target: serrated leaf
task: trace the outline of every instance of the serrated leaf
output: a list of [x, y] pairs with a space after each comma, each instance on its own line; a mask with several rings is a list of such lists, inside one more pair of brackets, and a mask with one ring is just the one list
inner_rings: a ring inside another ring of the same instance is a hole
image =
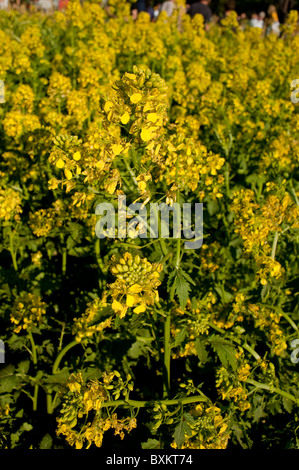
[[187, 303], [189, 297], [190, 285], [188, 281], [184, 278], [181, 272], [181, 270], [179, 270], [177, 274], [175, 288], [176, 293], [178, 297], [181, 308], [184, 310]]
[[264, 412], [264, 406], [262, 405], [258, 405], [260, 406], [256, 407], [253, 413], [253, 422], [256, 422], [258, 421], [263, 417], [267, 415]]
[[217, 336], [213, 335], [209, 340], [215, 353], [217, 354], [220, 360], [225, 368], [228, 368], [228, 364], [229, 366], [230, 364], [234, 371], [235, 369], [236, 371], [237, 365], [236, 352], [233, 346], [225, 340]]
[[199, 338], [198, 337], [195, 341], [195, 348], [199, 359], [201, 364], [205, 364], [208, 358], [208, 354], [205, 343], [206, 342]]
[[193, 417], [190, 413], [184, 413], [184, 415], [183, 416], [186, 421], [191, 424], [195, 424], [195, 421]]
[[176, 427], [173, 436], [175, 440], [178, 449], [180, 449], [184, 442], [186, 438], [186, 435], [190, 437], [192, 434], [191, 428], [190, 427], [186, 421], [182, 419], [178, 425]]
[[160, 449], [160, 444], [158, 440], [149, 438], [146, 442], [141, 443], [142, 450], [143, 449]]
[[167, 287], [168, 292], [170, 292], [170, 298], [173, 299], [175, 294], [177, 295], [181, 308], [184, 310], [188, 300], [189, 299], [190, 283], [194, 284], [193, 280], [190, 277], [186, 272], [180, 268], [172, 272], [171, 272], [168, 278]]
[[195, 286], [197, 284], [194, 281], [187, 272], [181, 269], [181, 271], [180, 271], [183, 277], [190, 283]]

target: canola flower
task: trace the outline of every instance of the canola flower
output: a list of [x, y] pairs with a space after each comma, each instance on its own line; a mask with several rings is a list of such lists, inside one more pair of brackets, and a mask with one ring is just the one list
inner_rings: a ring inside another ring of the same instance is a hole
[[132, 256], [128, 251], [121, 257], [113, 257], [111, 269], [112, 274], [116, 277], [116, 281], [109, 286], [110, 294], [113, 300], [112, 305], [112, 309], [122, 318], [125, 316], [129, 308], [132, 308], [134, 313], [141, 313], [154, 304], [159, 298], [157, 287], [161, 284], [159, 277], [162, 269], [162, 265], [157, 263], [151, 264], [146, 258], [141, 259], [139, 255]]

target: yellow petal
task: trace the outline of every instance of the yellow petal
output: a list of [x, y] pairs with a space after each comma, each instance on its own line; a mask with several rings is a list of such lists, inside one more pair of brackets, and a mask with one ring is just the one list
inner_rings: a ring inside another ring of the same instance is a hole
[[81, 158], [81, 153], [78, 151], [73, 154], [73, 158], [75, 161], [79, 161]]
[[114, 300], [112, 304], [112, 308], [115, 312], [122, 311], [123, 309], [123, 305], [119, 302], [116, 300]]
[[134, 294], [132, 293], [136, 294], [140, 293], [142, 291], [142, 287], [138, 284], [135, 284], [131, 286], [128, 290], [128, 292]]
[[62, 169], [65, 165], [64, 161], [60, 158], [56, 163], [56, 167], [60, 169]]
[[146, 305], [144, 304], [142, 304], [140, 305], [133, 310], [133, 312], [137, 314], [140, 313], [144, 312], [146, 309]]
[[72, 172], [70, 170], [66, 169], [65, 168], [64, 174], [65, 172], [65, 175], [68, 180], [72, 179]]
[[114, 155], [118, 155], [122, 153], [123, 148], [122, 146], [118, 144], [114, 144], [111, 148], [112, 151]]
[[100, 160], [95, 164], [96, 168], [100, 169], [100, 170], [104, 168], [105, 164], [103, 161]]
[[146, 142], [147, 141], [149, 141], [152, 137], [152, 131], [149, 129], [142, 129], [141, 134], [141, 139]]
[[132, 307], [136, 302], [137, 299], [136, 296], [129, 294], [128, 294], [126, 298], [126, 304], [128, 307]]
[[109, 112], [113, 107], [113, 103], [111, 101], [107, 101], [105, 104], [104, 108], [105, 112]]
[[126, 112], [121, 116], [121, 120], [122, 124], [127, 124], [129, 122], [130, 118], [130, 114], [127, 112]]
[[114, 194], [117, 184], [117, 181], [112, 181], [114, 182], [109, 183], [106, 187], [107, 192], [110, 194]]
[[139, 93], [135, 93], [131, 95], [130, 100], [133, 104], [135, 104], [141, 101], [142, 97], [143, 96]]
[[157, 121], [158, 117], [157, 113], [149, 113], [147, 116], [148, 121], [155, 123]]

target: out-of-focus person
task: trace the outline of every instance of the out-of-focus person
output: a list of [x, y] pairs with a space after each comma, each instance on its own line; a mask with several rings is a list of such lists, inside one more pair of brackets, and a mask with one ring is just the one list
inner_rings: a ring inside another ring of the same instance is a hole
[[36, 4], [38, 10], [42, 11], [44, 13], [48, 14], [54, 11], [54, 5], [52, 0], [38, 0]]
[[278, 36], [280, 35], [280, 24], [278, 14], [275, 6], [271, 4], [268, 8], [267, 13], [268, 15], [266, 19], [266, 33], [267, 35], [272, 33]]
[[236, 8], [236, 4], [235, 0], [230, 0], [225, 3], [225, 16], [228, 16], [233, 10], [234, 12]]
[[161, 6], [161, 10], [159, 11], [165, 11], [168, 17], [172, 16], [173, 13], [176, 5], [174, 0], [167, 0], [169, 1], [164, 1]]
[[9, 0], [0, 0], [0, 10], [7, 10], [9, 6]]
[[131, 13], [133, 17], [134, 20], [136, 20], [140, 12], [146, 12], [147, 8], [146, 4], [146, 0], [137, 0], [137, 2], [133, 3], [131, 7]]
[[202, 15], [204, 19], [204, 23], [207, 25], [212, 19], [212, 12], [209, 6], [210, 2], [210, 0], [201, 0], [201, 1], [191, 4], [187, 11], [187, 12], [191, 17], [192, 19], [196, 14], [200, 14]]
[[253, 12], [251, 16], [250, 22], [249, 23], [251, 27], [253, 27], [263, 29], [264, 25], [264, 21], [260, 19], [260, 15], [255, 12]]

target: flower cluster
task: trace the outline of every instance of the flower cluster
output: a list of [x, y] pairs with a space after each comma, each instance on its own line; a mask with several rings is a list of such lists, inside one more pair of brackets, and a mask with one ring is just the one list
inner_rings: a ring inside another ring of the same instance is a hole
[[[73, 374], [70, 378], [67, 384], [68, 390], [64, 396], [61, 412], [61, 416], [57, 419], [58, 423], [57, 434], [61, 434], [65, 436], [67, 442], [78, 449], [81, 449], [86, 442], [88, 448], [93, 444], [97, 447], [101, 447], [103, 439], [104, 433], [110, 429], [114, 429], [114, 435], [119, 435], [122, 440], [124, 437], [124, 431], [129, 432], [136, 427], [136, 420], [132, 415], [131, 417], [119, 418], [116, 412], [109, 414], [109, 401], [112, 397], [117, 399], [120, 395], [127, 397], [129, 392], [132, 388], [131, 378], [129, 375], [124, 383], [118, 371], [114, 371], [109, 373], [103, 373], [101, 379], [96, 379], [85, 382], [81, 373]], [[84, 417], [84, 422], [80, 421]], [[113, 408], [113, 402], [110, 406]]]
[[[242, 412], [250, 409], [251, 405], [248, 399], [248, 392], [245, 386], [245, 382], [249, 376], [251, 367], [247, 362], [243, 360], [242, 363], [240, 360], [237, 370], [233, 372], [224, 367], [220, 367], [217, 371], [216, 376], [216, 387], [218, 388], [218, 392], [221, 396], [222, 400], [228, 400], [234, 403], [237, 408]], [[242, 353], [237, 353], [237, 358], [241, 357]]]
[[[228, 425], [228, 421], [227, 417], [223, 417], [220, 408], [214, 405], [202, 404], [198, 404], [196, 407], [190, 410], [190, 432], [186, 435], [183, 443], [181, 447], [183, 449], [226, 449], [230, 435], [230, 431]], [[177, 448], [176, 443], [172, 443], [171, 446]]]
[[149, 307], [153, 305], [155, 301], [158, 301], [159, 297], [157, 288], [161, 284], [160, 277], [160, 273], [162, 269], [162, 265], [157, 263], [152, 264], [145, 258], [141, 259], [139, 255], [133, 255], [127, 252], [123, 256], [113, 257], [111, 269], [112, 274], [116, 277], [116, 281], [109, 286], [109, 292], [113, 300], [112, 308], [121, 319], [125, 316], [129, 308], [133, 308], [133, 312], [138, 314], [144, 312]]
[[76, 340], [80, 342], [90, 338], [97, 332], [103, 332], [107, 328], [111, 327], [112, 316], [110, 316], [101, 321], [102, 312], [107, 308], [107, 304], [106, 297], [102, 299], [96, 299], [88, 304], [87, 308], [83, 315], [79, 318], [74, 319], [75, 323], [72, 330], [74, 335], [76, 336]]
[[15, 333], [19, 333], [22, 329], [28, 331], [37, 326], [39, 326], [45, 321], [46, 307], [46, 303], [42, 301], [41, 297], [34, 294], [28, 293], [21, 293], [15, 300], [12, 309], [11, 316], [11, 322], [15, 325], [14, 330]]
[[6, 188], [4, 189], [0, 188], [0, 217], [5, 223], [11, 221], [11, 220], [18, 221], [20, 220], [20, 213], [22, 213], [22, 198], [19, 192], [11, 188]]

